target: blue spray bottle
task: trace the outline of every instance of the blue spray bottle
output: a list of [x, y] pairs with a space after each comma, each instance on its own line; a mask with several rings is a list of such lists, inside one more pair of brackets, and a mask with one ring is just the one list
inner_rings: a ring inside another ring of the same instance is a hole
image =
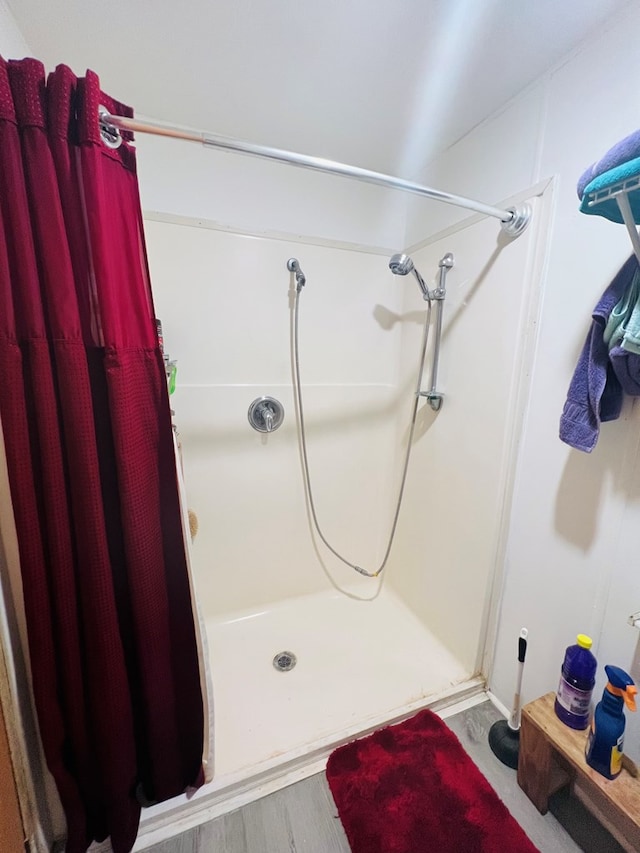
[[597, 706], [591, 724], [586, 745], [586, 759], [588, 764], [608, 779], [612, 779], [619, 775], [622, 768], [623, 742], [625, 725], [624, 704], [632, 711], [636, 711], [635, 695], [638, 691], [629, 675], [618, 667], [608, 665], [604, 667], [609, 681]]

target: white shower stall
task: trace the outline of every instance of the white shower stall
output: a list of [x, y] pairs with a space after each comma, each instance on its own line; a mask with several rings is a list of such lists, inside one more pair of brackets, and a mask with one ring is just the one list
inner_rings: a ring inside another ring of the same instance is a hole
[[[145, 811], [137, 849], [318, 770], [336, 745], [428, 706], [442, 708], [482, 693], [491, 644], [519, 433], [526, 398], [538, 300], [538, 249], [546, 221], [544, 185], [506, 202], [528, 201], [534, 208], [533, 224], [517, 240], [505, 237], [497, 221], [475, 216], [422, 242], [395, 248], [408, 251], [431, 289], [435, 286], [440, 257], [451, 251], [455, 264], [448, 274], [438, 386], [445, 400], [439, 413], [420, 401], [399, 523], [388, 563], [379, 579], [365, 578], [338, 561], [314, 535], [304, 486], [292, 378], [292, 317], [295, 283], [286, 261], [295, 256], [307, 276], [299, 307], [300, 365], [311, 481], [320, 528], [335, 549], [360, 566], [375, 572], [384, 554], [397, 501], [418, 367], [425, 305], [414, 279], [390, 274], [388, 248], [283, 232], [238, 230], [205, 219], [146, 213], [145, 228], [157, 316], [163, 323], [165, 351], [178, 362], [177, 387], [171, 399], [181, 443], [188, 504], [199, 520], [191, 560], [202, 619], [206, 629], [213, 694], [214, 777], [188, 802], [183, 797]], [[266, 395], [281, 400], [285, 411], [283, 426], [268, 435], [253, 430], [246, 415], [253, 400]], [[295, 655], [295, 668], [278, 672], [272, 661], [281, 651]], [[432, 353], [428, 351], [422, 388], [428, 388]]]

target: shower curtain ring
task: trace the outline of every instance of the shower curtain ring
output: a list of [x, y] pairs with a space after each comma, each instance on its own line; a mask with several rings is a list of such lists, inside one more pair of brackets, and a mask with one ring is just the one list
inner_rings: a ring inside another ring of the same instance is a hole
[[108, 121], [106, 117], [110, 117], [110, 112], [104, 105], [100, 105], [98, 109], [98, 117], [101, 140], [108, 148], [117, 149], [122, 143], [122, 137], [119, 129]]

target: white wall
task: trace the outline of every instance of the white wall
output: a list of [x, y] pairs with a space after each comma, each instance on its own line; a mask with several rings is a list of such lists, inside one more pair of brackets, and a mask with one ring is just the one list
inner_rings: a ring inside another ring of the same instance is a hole
[[[484, 123], [430, 163], [421, 178], [426, 184], [445, 191], [455, 193], [501, 207], [506, 199], [535, 184], [539, 179], [538, 156], [540, 126], [545, 114], [544, 84], [537, 84], [509, 104], [490, 120]], [[457, 207], [422, 200], [412, 196], [409, 202], [407, 226], [407, 243], [411, 244], [467, 218], [468, 211]]]
[[[547, 218], [544, 199], [530, 197], [535, 220], [523, 236], [513, 241], [503, 236], [495, 220], [475, 217], [425, 247], [410, 251], [416, 265], [434, 288], [439, 261], [448, 251], [454, 255], [454, 265], [446, 279], [442, 340], [437, 387], [444, 395], [443, 407], [436, 415], [424, 400], [420, 405], [411, 464], [388, 582], [470, 672], [480, 670], [480, 642], [487, 620], [494, 568], [505, 542], [504, 510], [509, 501], [517, 437], [522, 418], [522, 386], [527, 384], [526, 370], [532, 355], [531, 338], [536, 318], [536, 284], [531, 280]], [[424, 310], [416, 287], [407, 291], [403, 317], [402, 375], [414, 379]], [[406, 439], [408, 414], [403, 412], [397, 426]], [[429, 389], [431, 360], [429, 356], [421, 388]], [[410, 388], [404, 390], [409, 401]]]
[[140, 135], [137, 140], [141, 199], [145, 210], [216, 221], [225, 227], [239, 230], [279, 232], [378, 247], [393, 252], [404, 246], [406, 197], [403, 193], [247, 156], [207, 149], [193, 143]]
[[5, 59], [21, 58], [31, 55], [30, 49], [18, 27], [16, 22], [5, 0], [0, 0], [0, 54]]
[[[300, 359], [307, 427], [309, 462], [318, 516], [325, 534], [337, 550], [364, 566], [377, 565], [389, 513], [389, 485], [395, 450], [394, 402], [401, 329], [385, 320], [399, 311], [403, 292], [386, 266], [389, 256], [297, 241], [245, 235], [203, 227], [147, 219], [145, 224], [157, 315], [162, 319], [166, 351], [178, 360], [178, 388], [171, 400], [182, 439], [188, 499], [200, 522], [194, 549], [194, 569], [203, 613], [209, 617], [327, 588], [328, 583], [353, 586], [368, 598], [378, 587], [342, 565], [321, 546], [320, 557], [314, 551], [305, 504], [293, 406], [291, 364], [291, 275], [286, 268], [287, 258], [297, 256], [308, 280], [299, 301]], [[251, 401], [263, 395], [277, 397], [286, 407], [283, 427], [267, 437], [253, 430], [246, 415]]]
[[[637, 655], [638, 632], [626, 625], [627, 615], [640, 608], [640, 592], [635, 545], [640, 518], [640, 461], [637, 454], [640, 429], [637, 409], [629, 401], [620, 420], [603, 426], [597, 448], [590, 456], [571, 449], [558, 440], [558, 421], [578, 355], [590, 323], [591, 311], [608, 282], [630, 253], [630, 245], [623, 227], [579, 213], [575, 186], [582, 171], [622, 137], [638, 128], [638, 101], [640, 8], [634, 5], [490, 121], [465, 138], [433, 167], [447, 187], [453, 186], [464, 171], [465, 193], [492, 200], [544, 177], [556, 176], [557, 191], [554, 224], [548, 247], [544, 297], [527, 418], [522, 436], [505, 569], [505, 579], [491, 687], [506, 704], [513, 694], [518, 633], [522, 625], [531, 631], [524, 686], [526, 700], [555, 689], [564, 649], [580, 630], [592, 634], [599, 663], [613, 663], [629, 669]], [[431, 224], [414, 214], [409, 233], [424, 234]], [[640, 753], [638, 730], [628, 740], [629, 752]], [[501, 322], [514, 321], [506, 312]]]

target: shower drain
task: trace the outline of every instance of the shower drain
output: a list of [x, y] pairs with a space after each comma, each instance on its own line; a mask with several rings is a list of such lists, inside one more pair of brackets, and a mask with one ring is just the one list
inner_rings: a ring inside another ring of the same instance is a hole
[[289, 651], [282, 651], [273, 657], [273, 665], [275, 669], [282, 672], [286, 672], [291, 670], [295, 667], [297, 660], [296, 655]]

